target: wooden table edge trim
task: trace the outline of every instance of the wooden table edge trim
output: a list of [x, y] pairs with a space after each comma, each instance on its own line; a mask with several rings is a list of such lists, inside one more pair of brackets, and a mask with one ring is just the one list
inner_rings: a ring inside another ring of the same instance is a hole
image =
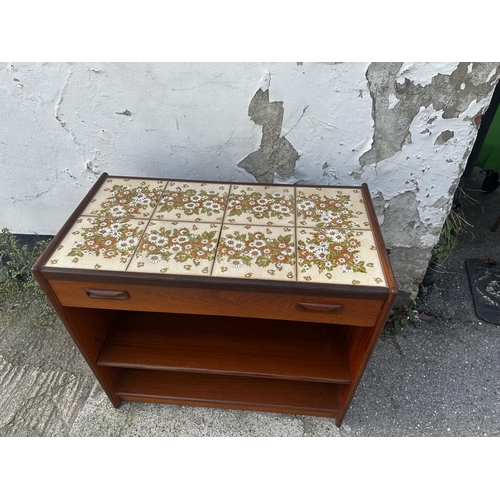
[[81, 215], [81, 213], [103, 185], [108, 175], [107, 173], [103, 173], [92, 187], [61, 228], [56, 234], [45, 250], [36, 261], [32, 268], [32, 272], [40, 272], [46, 263], [49, 257], [50, 257], [57, 247], [66, 236], [69, 230], [72, 228], [76, 221]]
[[389, 287], [375, 286], [313, 283], [305, 282], [285, 282], [269, 280], [256, 280], [236, 278], [226, 278], [180, 275], [168, 275], [119, 271], [108, 271], [87, 269], [55, 268], [43, 265], [39, 270], [45, 279], [61, 281], [72, 281], [104, 283], [109, 283], [119, 285], [130, 285], [209, 289], [214, 288], [222, 290], [268, 293], [285, 293], [295, 292], [306, 295], [346, 298], [353, 298], [379, 300], [386, 300], [389, 296]]
[[392, 294], [395, 288], [397, 294], [397, 285], [394, 278], [392, 267], [389, 260], [384, 241], [383, 236], [380, 229], [368, 186], [365, 182], [362, 186], [363, 196], [365, 200], [366, 207], [371, 229], [376, 245], [380, 263], [381, 263], [386, 283], [387, 288], [390, 294]]

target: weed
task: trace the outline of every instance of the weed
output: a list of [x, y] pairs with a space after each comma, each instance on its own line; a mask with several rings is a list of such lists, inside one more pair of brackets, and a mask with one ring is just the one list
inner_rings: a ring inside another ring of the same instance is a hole
[[393, 309], [389, 315], [383, 330], [381, 334], [382, 338], [386, 338], [390, 336], [401, 332], [407, 325], [420, 326], [420, 320], [417, 312], [409, 307], [402, 307], [397, 309]]
[[463, 232], [467, 231], [469, 227], [473, 227], [456, 211], [452, 210], [446, 219], [441, 232], [439, 239], [432, 252], [431, 259], [432, 263], [442, 264], [446, 260], [457, 243], [459, 235]]
[[10, 313], [6, 319], [10, 321], [27, 307], [40, 307], [39, 317], [40, 325], [53, 322], [55, 315], [42, 290], [31, 273], [31, 269], [36, 260], [48, 246], [49, 241], [38, 241], [31, 250], [26, 244], [22, 246], [8, 229], [4, 228], [0, 233], [0, 301]]

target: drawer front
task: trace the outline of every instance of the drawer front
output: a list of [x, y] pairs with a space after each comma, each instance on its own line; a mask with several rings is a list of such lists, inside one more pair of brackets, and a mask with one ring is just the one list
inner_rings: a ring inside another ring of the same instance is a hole
[[225, 316], [246, 317], [365, 326], [374, 326], [384, 301], [362, 299], [325, 297], [286, 293], [250, 292], [200, 288], [134, 285], [118, 285], [107, 283], [49, 280], [50, 285], [62, 306], [74, 307], [161, 312]]

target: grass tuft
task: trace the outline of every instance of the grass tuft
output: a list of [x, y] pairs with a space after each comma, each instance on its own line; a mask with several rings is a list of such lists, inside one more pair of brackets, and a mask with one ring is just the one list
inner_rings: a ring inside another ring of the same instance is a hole
[[29, 307], [39, 308], [38, 321], [35, 327], [53, 323], [55, 314], [44, 293], [31, 273], [31, 269], [35, 262], [47, 247], [50, 241], [39, 241], [30, 249], [27, 244], [21, 245], [15, 237], [8, 229], [4, 228], [0, 233], [0, 303], [4, 312], [5, 319], [9, 322], [13, 320], [17, 314], [22, 314], [25, 309]]
[[434, 246], [431, 257], [431, 262], [437, 264], [443, 264], [444, 262], [449, 256], [456, 245], [460, 234], [469, 230], [472, 225], [467, 222], [457, 211], [452, 210], [446, 219], [441, 232], [437, 244]]
[[381, 338], [387, 338], [401, 332], [409, 325], [418, 327], [421, 323], [418, 312], [409, 307], [402, 307], [397, 309], [393, 309], [390, 313], [385, 325], [381, 333]]

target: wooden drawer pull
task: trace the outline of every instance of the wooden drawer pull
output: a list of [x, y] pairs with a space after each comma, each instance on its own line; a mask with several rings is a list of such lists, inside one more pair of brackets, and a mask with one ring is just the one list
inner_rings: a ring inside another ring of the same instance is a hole
[[307, 312], [312, 312], [325, 313], [338, 314], [342, 312], [343, 308], [343, 304], [326, 304], [322, 303], [302, 302], [297, 302], [297, 310]]
[[88, 297], [94, 299], [122, 300], [126, 300], [130, 298], [129, 292], [125, 291], [116, 290], [94, 289], [85, 289], [85, 292]]

